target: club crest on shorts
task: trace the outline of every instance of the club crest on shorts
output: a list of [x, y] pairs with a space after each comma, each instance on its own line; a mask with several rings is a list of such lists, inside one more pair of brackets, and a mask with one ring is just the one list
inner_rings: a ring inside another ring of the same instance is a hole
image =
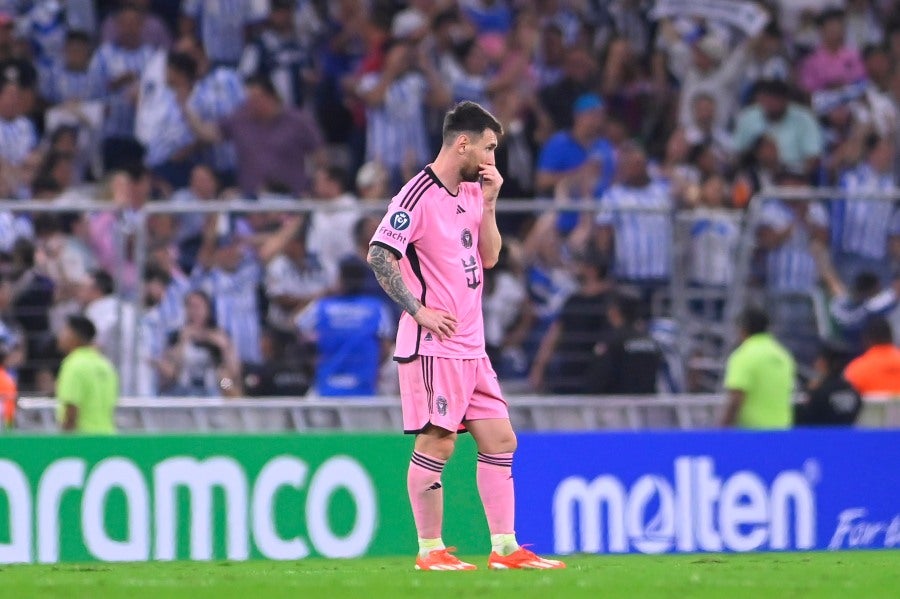
[[461, 234], [461, 242], [464, 248], [469, 249], [473, 246], [473, 237], [471, 231], [466, 227]]
[[393, 229], [400, 231], [404, 230], [409, 227], [411, 220], [409, 214], [403, 211], [396, 211], [390, 218], [390, 224]]
[[436, 406], [438, 413], [442, 416], [446, 416], [448, 404], [447, 399], [443, 396], [438, 396], [436, 402]]

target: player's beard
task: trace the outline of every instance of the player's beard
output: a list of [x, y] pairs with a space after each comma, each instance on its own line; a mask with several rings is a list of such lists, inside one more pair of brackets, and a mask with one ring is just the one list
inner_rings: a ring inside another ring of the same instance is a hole
[[466, 165], [462, 167], [460, 172], [462, 181], [471, 183], [480, 181], [478, 180], [480, 175], [479, 171], [479, 167], [476, 163], [476, 165]]

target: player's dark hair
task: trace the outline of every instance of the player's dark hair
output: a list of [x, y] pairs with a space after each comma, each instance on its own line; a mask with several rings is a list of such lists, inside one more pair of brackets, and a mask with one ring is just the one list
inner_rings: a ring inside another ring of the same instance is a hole
[[882, 345], [888, 345], [893, 343], [893, 332], [890, 324], [887, 319], [880, 317], [871, 317], [863, 329], [862, 334], [862, 339], [867, 346]]
[[66, 323], [70, 330], [72, 330], [82, 343], [87, 344], [92, 343], [96, 335], [96, 328], [93, 322], [88, 318], [82, 315], [74, 314], [67, 317]]
[[180, 52], [173, 52], [168, 55], [167, 62], [168, 67], [184, 75], [192, 81], [196, 79], [198, 70], [197, 62], [188, 54]]
[[109, 273], [101, 269], [97, 269], [90, 273], [91, 278], [97, 288], [104, 296], [111, 295], [115, 289], [115, 284], [113, 278]]
[[753, 307], [749, 307], [744, 310], [741, 315], [739, 321], [740, 326], [745, 333], [750, 336], [766, 332], [769, 326], [769, 317], [763, 310]]
[[487, 129], [494, 131], [499, 138], [503, 133], [503, 128], [500, 122], [489, 112], [477, 103], [469, 101], [464, 101], [455, 105], [445, 116], [442, 129], [443, 143], [450, 146], [459, 134], [469, 133], [479, 136]]

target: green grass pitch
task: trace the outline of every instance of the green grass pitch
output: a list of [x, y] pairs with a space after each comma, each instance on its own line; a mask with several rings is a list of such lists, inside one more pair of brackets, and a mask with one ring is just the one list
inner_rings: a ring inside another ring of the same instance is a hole
[[38, 598], [215, 599], [309, 598], [416, 599], [513, 597], [518, 599], [619, 598], [727, 599], [854, 598], [876, 599], [900, 597], [900, 551], [884, 552], [651, 556], [569, 556], [566, 571], [517, 571], [495, 572], [484, 570], [484, 557], [471, 559], [482, 569], [476, 572], [414, 572], [410, 558], [369, 558], [354, 560], [311, 559], [299, 562], [192, 563], [102, 564], [0, 567], [0, 597], [22, 599]]

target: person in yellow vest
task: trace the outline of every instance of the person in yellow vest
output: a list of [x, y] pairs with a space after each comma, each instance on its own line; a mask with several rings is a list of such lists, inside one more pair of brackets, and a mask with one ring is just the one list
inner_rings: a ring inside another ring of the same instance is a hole
[[748, 307], [740, 317], [742, 343], [734, 350], [727, 362], [724, 385], [728, 395], [728, 402], [723, 420], [724, 426], [748, 429], [790, 429], [793, 423], [793, 413], [792, 402], [795, 385], [796, 367], [793, 356], [768, 331], [769, 321], [766, 313], [758, 309]]
[[73, 315], [68, 318], [57, 339], [58, 348], [66, 356], [61, 365], [56, 387], [57, 409], [57, 419], [63, 431], [87, 434], [115, 434], [114, 412], [119, 396], [119, 379], [113, 365], [93, 344], [96, 333], [95, 325], [85, 316]]

